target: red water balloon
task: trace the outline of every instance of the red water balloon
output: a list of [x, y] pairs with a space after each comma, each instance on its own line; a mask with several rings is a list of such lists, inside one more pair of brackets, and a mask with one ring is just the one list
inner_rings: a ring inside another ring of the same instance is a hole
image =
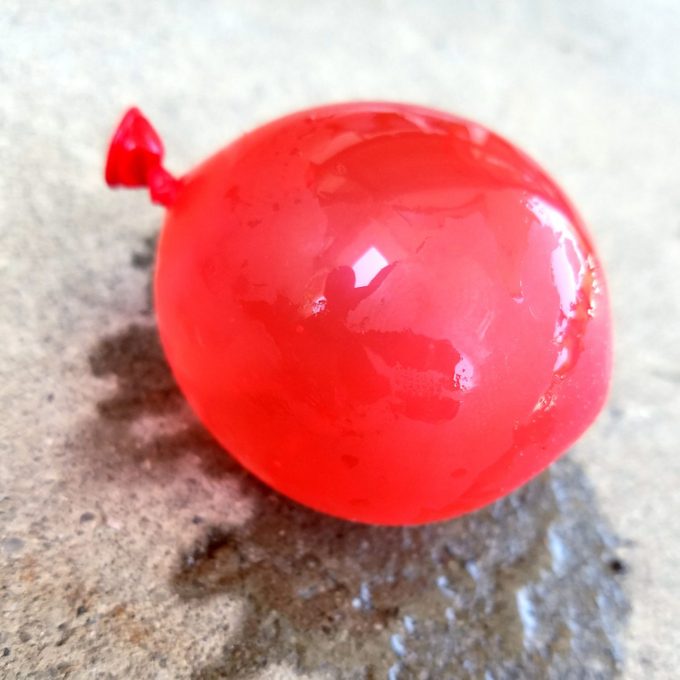
[[113, 141], [105, 174], [110, 185], [149, 185], [154, 199], [169, 209], [159, 243], [155, 282], [155, 302], [161, 340], [176, 379], [203, 424], [246, 468], [275, 489], [308, 506], [347, 519], [384, 524], [416, 524], [449, 518], [497, 500], [541, 471], [583, 433], [603, 406], [610, 377], [611, 332], [608, 297], [600, 264], [582, 222], [559, 187], [533, 161], [509, 143], [478, 124], [439, 112], [402, 104], [355, 103], [308, 110], [277, 120], [240, 138], [178, 180], [163, 169], [161, 140], [137, 110], [129, 111]]

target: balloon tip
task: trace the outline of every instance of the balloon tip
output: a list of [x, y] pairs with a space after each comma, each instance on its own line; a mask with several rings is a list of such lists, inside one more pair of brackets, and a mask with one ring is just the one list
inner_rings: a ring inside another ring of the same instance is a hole
[[166, 206], [170, 205], [174, 200], [179, 186], [178, 180], [171, 176], [162, 166], [164, 151], [163, 143], [153, 127], [137, 107], [132, 107], [125, 113], [110, 142], [105, 169], [105, 180], [110, 187], [148, 187], [153, 201]]

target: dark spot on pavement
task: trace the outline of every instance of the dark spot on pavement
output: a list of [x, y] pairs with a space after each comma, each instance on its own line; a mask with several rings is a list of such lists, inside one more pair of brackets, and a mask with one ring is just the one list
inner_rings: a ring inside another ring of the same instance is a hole
[[250, 480], [243, 489], [255, 499], [255, 516], [242, 527], [207, 527], [202, 539], [182, 554], [172, 583], [182, 599], [199, 601], [224, 592], [242, 600], [245, 609], [240, 630], [226, 640], [223, 658], [195, 672], [195, 678], [245, 678], [274, 663], [285, 663], [302, 672], [329, 671], [334, 678], [432, 678], [523, 677], [577, 677], [584, 667], [598, 669], [598, 678], [614, 677], [620, 669], [621, 655], [616, 634], [629, 606], [605, 556], [616, 543], [597, 513], [593, 495], [579, 467], [564, 460], [518, 492], [483, 511], [450, 522], [418, 528], [379, 528], [348, 523], [309, 511]]
[[114, 395], [100, 402], [97, 406], [100, 415], [110, 420], [131, 420], [138, 417], [143, 413], [166, 413], [179, 408], [183, 400], [165, 360], [155, 327], [132, 324], [121, 333], [104, 338], [90, 355], [90, 365], [93, 374], [98, 377], [114, 376], [118, 384]]
[[153, 267], [157, 240], [157, 235], [147, 237], [143, 240], [143, 244], [141, 249], [133, 252], [131, 258], [131, 263], [134, 268], [142, 270], [148, 270]]
[[614, 558], [609, 561], [609, 567], [611, 571], [615, 574], [625, 574], [627, 570], [626, 564], [621, 560], [617, 558]]

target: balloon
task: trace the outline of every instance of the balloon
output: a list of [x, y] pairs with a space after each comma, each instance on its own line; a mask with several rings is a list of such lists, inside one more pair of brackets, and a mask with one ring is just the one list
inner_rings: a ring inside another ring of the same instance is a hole
[[163, 143], [137, 108], [128, 112], [113, 139], [105, 173], [110, 185], [148, 186], [153, 200], [168, 209], [156, 256], [155, 303], [160, 337], [175, 378], [201, 421], [223, 446], [257, 477], [294, 500], [331, 515], [372, 524], [416, 524], [446, 519], [488, 504], [528, 481], [568, 448], [592, 423], [606, 398], [611, 369], [611, 329], [608, 297], [602, 269], [585, 226], [562, 191], [535, 162], [505, 140], [474, 122], [416, 106], [384, 103], [350, 103], [307, 110], [279, 119], [241, 137], [179, 179], [163, 168]]

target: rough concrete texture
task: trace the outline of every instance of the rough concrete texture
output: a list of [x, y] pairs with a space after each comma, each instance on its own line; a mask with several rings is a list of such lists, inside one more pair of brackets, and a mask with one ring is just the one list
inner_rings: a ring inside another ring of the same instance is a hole
[[[312, 2], [22, 3], [3, 4], [0, 38], [0, 678], [436, 678], [675, 678], [680, 667], [680, 519], [679, 397], [680, 209], [680, 7], [674, 0], [543, 2]], [[171, 168], [181, 172], [242, 131], [277, 115], [306, 105], [352, 98], [412, 100], [477, 118], [525, 147], [560, 179], [590, 225], [609, 271], [617, 325], [616, 375], [609, 405], [596, 425], [563, 462], [513, 496], [475, 515], [442, 525], [406, 530], [359, 527], [313, 514], [268, 492], [221, 452], [190, 415], [173, 384], [158, 348], [148, 296], [152, 243], [162, 216], [142, 194], [107, 192], [100, 177], [106, 140], [123, 106], [138, 102], [163, 134]]]

